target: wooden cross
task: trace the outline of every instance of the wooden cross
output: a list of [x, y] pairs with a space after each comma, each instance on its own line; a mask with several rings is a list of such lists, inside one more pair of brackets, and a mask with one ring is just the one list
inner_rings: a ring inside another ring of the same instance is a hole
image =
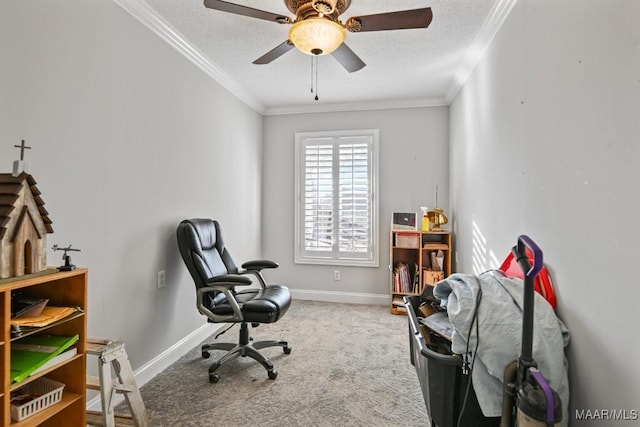
[[24, 159], [24, 150], [27, 149], [31, 149], [31, 147], [25, 145], [25, 140], [21, 140], [21, 145], [14, 145], [14, 147], [22, 149], [21, 150], [20, 161], [23, 161]]

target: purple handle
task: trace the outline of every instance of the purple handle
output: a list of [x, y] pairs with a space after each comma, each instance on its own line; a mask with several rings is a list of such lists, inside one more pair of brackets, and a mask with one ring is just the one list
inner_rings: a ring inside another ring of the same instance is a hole
[[553, 425], [555, 420], [554, 419], [554, 409], [555, 401], [554, 403], [553, 393], [549, 385], [544, 377], [541, 372], [536, 369], [531, 369], [530, 371], [533, 377], [539, 385], [543, 391], [546, 401], [546, 421], [547, 425]]
[[530, 279], [534, 279], [543, 267], [543, 252], [531, 238], [526, 235], [520, 235], [518, 238], [518, 243], [517, 245], [518, 251], [522, 256], [526, 256], [524, 249], [524, 245], [525, 246], [530, 249], [533, 254], [533, 264], [528, 272], [524, 272], [525, 276]]

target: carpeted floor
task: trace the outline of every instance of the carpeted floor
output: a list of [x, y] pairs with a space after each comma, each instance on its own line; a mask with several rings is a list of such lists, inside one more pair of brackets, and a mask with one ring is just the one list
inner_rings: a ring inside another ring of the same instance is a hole
[[[388, 307], [377, 305], [355, 305], [294, 300], [287, 314], [278, 322], [250, 329], [255, 341], [267, 339], [286, 339], [293, 351], [287, 356], [277, 347], [262, 350], [274, 363], [278, 372], [277, 380], [269, 380], [263, 367], [251, 358], [237, 358], [219, 367], [220, 381], [216, 384], [209, 383], [207, 371], [209, 364], [224, 353], [215, 350], [207, 361], [201, 358], [198, 346], [142, 387], [141, 392], [154, 426], [164, 427], [261, 426], [428, 426], [429, 422], [415, 370], [409, 361], [407, 317], [390, 314]], [[235, 326], [217, 340], [236, 342], [239, 327]]]

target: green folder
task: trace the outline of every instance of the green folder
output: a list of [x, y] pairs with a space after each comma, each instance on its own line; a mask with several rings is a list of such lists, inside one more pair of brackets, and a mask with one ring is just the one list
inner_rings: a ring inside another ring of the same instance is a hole
[[11, 378], [12, 382], [19, 382], [26, 378], [36, 370], [53, 358], [75, 344], [80, 337], [77, 335], [71, 337], [65, 336], [41, 335], [36, 336], [29, 336], [11, 343]]

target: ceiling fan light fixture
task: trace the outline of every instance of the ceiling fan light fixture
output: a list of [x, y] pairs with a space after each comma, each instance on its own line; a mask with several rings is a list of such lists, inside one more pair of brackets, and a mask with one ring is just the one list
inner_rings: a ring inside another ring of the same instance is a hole
[[331, 53], [337, 49], [345, 40], [345, 30], [341, 25], [329, 19], [323, 18], [309, 18], [304, 20], [296, 22], [290, 29], [289, 34], [289, 40], [301, 51], [309, 55], [326, 55]]

